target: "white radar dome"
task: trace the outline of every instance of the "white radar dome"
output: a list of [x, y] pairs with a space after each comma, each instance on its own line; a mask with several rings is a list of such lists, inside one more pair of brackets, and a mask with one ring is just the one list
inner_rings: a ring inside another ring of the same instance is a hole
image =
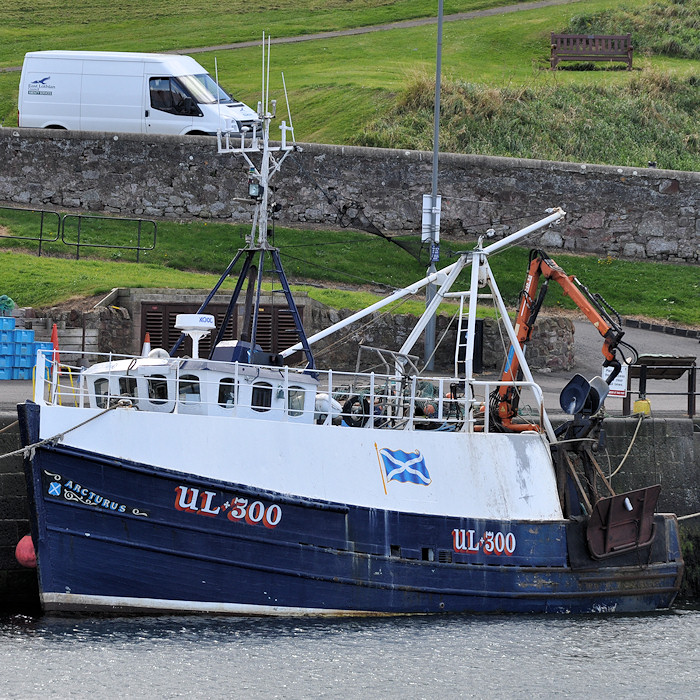
[[188, 331], [188, 330], [199, 331], [210, 331], [215, 329], [215, 319], [213, 315], [203, 314], [178, 314], [176, 317], [175, 328], [179, 330]]

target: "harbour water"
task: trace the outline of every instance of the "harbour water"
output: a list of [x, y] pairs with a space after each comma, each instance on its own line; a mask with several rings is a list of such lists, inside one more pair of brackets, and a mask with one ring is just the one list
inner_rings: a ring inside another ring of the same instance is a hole
[[0, 698], [180, 698], [405, 698], [697, 698], [700, 691], [700, 608], [685, 609], [655, 615], [633, 616], [437, 616], [392, 618], [284, 619], [203, 617], [142, 617], [120, 618], [88, 617], [16, 617], [0, 621]]

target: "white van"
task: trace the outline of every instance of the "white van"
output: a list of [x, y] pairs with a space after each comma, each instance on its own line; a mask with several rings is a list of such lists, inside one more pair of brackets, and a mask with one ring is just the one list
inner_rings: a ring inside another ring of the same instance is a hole
[[219, 129], [236, 133], [258, 121], [258, 115], [251, 108], [229, 96], [194, 59], [186, 56], [142, 53], [88, 51], [38, 51], [26, 53], [21, 76], [18, 103], [18, 125], [27, 127], [166, 134], [216, 134]]

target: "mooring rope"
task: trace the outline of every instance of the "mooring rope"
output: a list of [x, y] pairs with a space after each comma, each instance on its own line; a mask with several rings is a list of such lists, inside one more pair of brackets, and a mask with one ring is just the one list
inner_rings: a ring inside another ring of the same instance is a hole
[[[55, 435], [14, 451], [0, 455], [0, 460], [20, 455], [25, 457], [35, 449], [46, 444], [55, 444], [64, 439], [65, 435], [95, 420], [110, 411], [118, 407], [124, 407], [129, 403], [121, 401], [111, 406], [110, 406], [94, 416], [62, 432]], [[11, 425], [15, 425], [19, 422], [17, 421]], [[8, 428], [13, 426], [7, 426]]]
[[609, 475], [608, 479], [610, 480], [619, 472], [629, 455], [635, 442], [638, 432], [642, 422], [645, 415], [644, 413], [640, 413], [638, 423], [637, 425], [631, 441], [625, 454], [622, 460], [615, 470]]
[[6, 432], [15, 426], [19, 424], [19, 420], [15, 420], [14, 422], [8, 425], [1, 429], [0, 428], [0, 433]]

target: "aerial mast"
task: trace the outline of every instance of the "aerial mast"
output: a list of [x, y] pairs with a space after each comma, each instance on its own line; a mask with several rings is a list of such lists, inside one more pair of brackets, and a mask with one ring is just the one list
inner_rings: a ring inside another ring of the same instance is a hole
[[[248, 281], [245, 315], [246, 321], [250, 320], [250, 333], [247, 327], [243, 329], [243, 335], [250, 344], [247, 361], [252, 362], [256, 341], [265, 260], [269, 256], [273, 263], [272, 267], [280, 282], [307, 360], [307, 368], [314, 368], [314, 360], [280, 258], [278, 249], [268, 242], [268, 230], [270, 182], [288, 155], [295, 150], [301, 150], [294, 142], [293, 127], [284, 121], [280, 123], [281, 139], [279, 145], [271, 145], [269, 141], [270, 122], [276, 117], [276, 100], [269, 100], [270, 38], [263, 34], [262, 49], [262, 94], [257, 106], [258, 123], [253, 125], [251, 133], [247, 127], [241, 128], [235, 120], [228, 118], [221, 118], [217, 135], [217, 152], [221, 155], [230, 154], [241, 156], [248, 164], [248, 198], [255, 202], [251, 231], [245, 248], [240, 249], [197, 312], [202, 314], [239, 259], [244, 261], [223, 322], [212, 345], [212, 349], [223, 339], [245, 281]], [[185, 336], [181, 337], [169, 353], [173, 355]], [[257, 271], [254, 263], [256, 256], [258, 260]]]

